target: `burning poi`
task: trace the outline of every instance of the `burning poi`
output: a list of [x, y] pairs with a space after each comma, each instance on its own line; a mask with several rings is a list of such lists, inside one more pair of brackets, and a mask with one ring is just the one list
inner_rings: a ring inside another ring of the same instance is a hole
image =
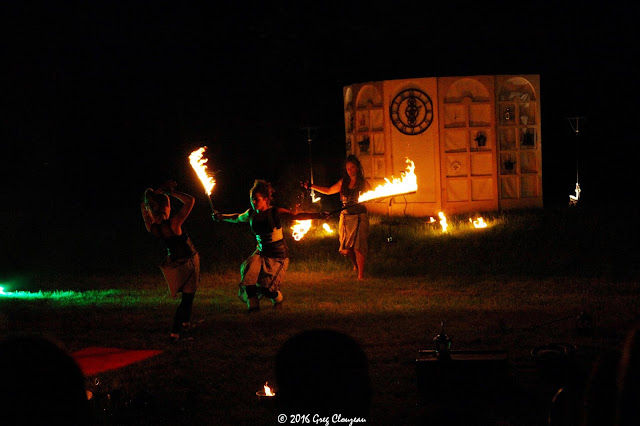
[[312, 224], [312, 220], [296, 220], [294, 224], [291, 228], [293, 237], [296, 241], [300, 241], [304, 236], [310, 229]]
[[189, 160], [191, 165], [204, 187], [210, 205], [213, 212], [215, 212], [210, 196], [213, 189], [216, 183], [212, 175], [208, 173], [206, 164], [209, 159], [203, 158], [203, 154], [208, 147], [202, 147], [190, 153]]

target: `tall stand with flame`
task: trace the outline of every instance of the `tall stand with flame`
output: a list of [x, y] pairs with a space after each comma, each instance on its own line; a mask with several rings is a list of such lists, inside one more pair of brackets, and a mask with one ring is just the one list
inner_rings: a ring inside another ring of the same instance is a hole
[[208, 159], [202, 157], [207, 147], [202, 147], [190, 153], [189, 160], [191, 165], [204, 187], [212, 212], [212, 213], [216, 213], [211, 198], [211, 193], [216, 182], [211, 174], [207, 170], [206, 164]]
[[[580, 130], [580, 120], [586, 117], [573, 117], [568, 119], [570, 124], [576, 136], [576, 178], [575, 195], [569, 195], [569, 206], [575, 206], [578, 204], [582, 190], [581, 190], [579, 182], [579, 157], [577, 148], [578, 144], [578, 138]], [[571, 120], [575, 120], [576, 124], [574, 127]]]

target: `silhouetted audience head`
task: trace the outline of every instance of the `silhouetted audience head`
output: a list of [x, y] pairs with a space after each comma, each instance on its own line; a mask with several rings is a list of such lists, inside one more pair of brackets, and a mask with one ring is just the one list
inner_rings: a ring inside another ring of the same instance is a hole
[[368, 361], [366, 355], [357, 342], [347, 335], [335, 331], [318, 329], [306, 331], [294, 336], [285, 342], [276, 357], [276, 373], [278, 385], [276, 401], [281, 412], [293, 414], [300, 413], [309, 413], [330, 416], [336, 414], [345, 417], [355, 417], [368, 418], [371, 400], [371, 390], [368, 367]]
[[626, 336], [617, 376], [618, 394], [616, 413], [617, 425], [623, 426], [640, 425], [640, 322], [636, 322]]
[[77, 425], [90, 424], [88, 403], [86, 395], [84, 376], [74, 359], [57, 345], [43, 338], [22, 336], [8, 338], [0, 343], [0, 423], [8, 425]]
[[582, 419], [581, 426], [599, 426], [604, 425], [627, 426], [640, 424], [640, 323], [635, 323], [626, 334], [622, 350], [613, 349], [603, 352], [596, 361], [585, 391], [585, 397], [583, 402], [584, 414]]

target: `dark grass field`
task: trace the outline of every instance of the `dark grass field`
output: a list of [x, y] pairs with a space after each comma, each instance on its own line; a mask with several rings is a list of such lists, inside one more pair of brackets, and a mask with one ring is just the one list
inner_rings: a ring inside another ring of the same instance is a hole
[[[0, 335], [35, 334], [51, 339], [70, 352], [91, 346], [163, 350], [159, 356], [87, 378], [87, 388], [94, 393], [95, 424], [162, 424], [278, 424], [277, 415], [306, 413], [281, 413], [275, 405], [257, 401], [256, 393], [267, 380], [278, 391], [274, 358], [284, 343], [297, 333], [312, 329], [331, 329], [350, 335], [367, 355], [372, 394], [367, 424], [463, 424], [546, 425], [551, 411], [557, 421], [571, 404], [552, 404], [553, 395], [562, 387], [566, 398], [587, 392], [595, 374], [615, 374], [604, 370], [601, 360], [610, 354], [620, 355], [624, 338], [639, 315], [637, 225], [634, 212], [608, 212], [578, 209], [559, 209], [487, 215], [488, 229], [474, 230], [467, 226], [467, 217], [450, 218], [451, 232], [445, 235], [422, 219], [404, 218], [391, 230], [378, 218], [372, 218], [371, 253], [367, 281], [356, 282], [349, 264], [336, 253], [337, 239], [312, 232], [300, 242], [289, 240], [292, 260], [283, 288], [286, 297], [283, 311], [264, 308], [257, 315], [248, 315], [236, 296], [237, 268], [254, 244], [247, 229], [241, 225], [198, 223], [197, 218], [189, 225], [202, 257], [203, 278], [194, 303], [194, 327], [182, 342], [168, 343], [168, 326], [177, 302], [170, 299], [156, 264], [162, 251], [147, 234], [123, 237], [126, 247], [116, 257], [101, 249], [100, 241], [88, 250], [75, 250], [73, 259], [44, 257], [40, 266], [5, 278], [5, 283], [16, 286], [15, 291], [42, 292], [40, 298], [0, 297]], [[505, 350], [508, 357], [501, 374], [478, 383], [473, 377], [418, 376], [418, 351], [431, 349], [443, 320], [454, 350], [482, 351]], [[569, 356], [550, 361], [532, 356], [532, 350], [551, 343], [574, 347]], [[608, 414], [606, 398], [600, 398], [600, 411]], [[396, 242], [386, 242], [391, 231]]]

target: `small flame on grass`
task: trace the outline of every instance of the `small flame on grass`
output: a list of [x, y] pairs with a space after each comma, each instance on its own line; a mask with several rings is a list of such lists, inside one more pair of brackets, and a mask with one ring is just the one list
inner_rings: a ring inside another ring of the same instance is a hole
[[325, 231], [330, 234], [332, 234], [335, 232], [331, 228], [327, 223], [323, 223], [323, 225], [322, 226]]
[[333, 234], [333, 228], [332, 230], [328, 223], [323, 223], [322, 226], [322, 230], [323, 228], [325, 233], [326, 232], [328, 234]]
[[365, 192], [359, 196], [358, 202], [361, 203], [366, 201], [370, 201], [374, 199], [406, 194], [416, 192], [418, 188], [417, 182], [417, 178], [414, 172], [415, 168], [414, 162], [407, 158], [406, 160], [407, 166], [407, 170], [401, 173], [401, 178], [392, 178], [391, 182], [388, 178], [384, 178], [386, 183], [378, 186], [373, 190]]
[[475, 221], [471, 218], [469, 218], [469, 221], [473, 224], [474, 228], [486, 228], [488, 225], [484, 220], [482, 217], [478, 217]]
[[266, 382], [264, 386], [264, 392], [265, 396], [273, 396], [275, 395], [272, 391], [270, 387], [268, 386], [268, 382]]
[[301, 240], [311, 227], [312, 221], [311, 219], [307, 220], [296, 220], [294, 224], [291, 228], [293, 232], [292, 233], [293, 238], [297, 241]]
[[208, 174], [206, 164], [208, 159], [202, 158], [205, 151], [207, 147], [202, 147], [190, 153], [189, 160], [191, 165], [204, 187], [207, 195], [211, 195], [212, 190], [215, 185], [214, 177]]
[[439, 222], [442, 228], [442, 232], [447, 232], [447, 229], [449, 225], [447, 223], [446, 218], [443, 212], [439, 212], [438, 215], [441, 220]]

